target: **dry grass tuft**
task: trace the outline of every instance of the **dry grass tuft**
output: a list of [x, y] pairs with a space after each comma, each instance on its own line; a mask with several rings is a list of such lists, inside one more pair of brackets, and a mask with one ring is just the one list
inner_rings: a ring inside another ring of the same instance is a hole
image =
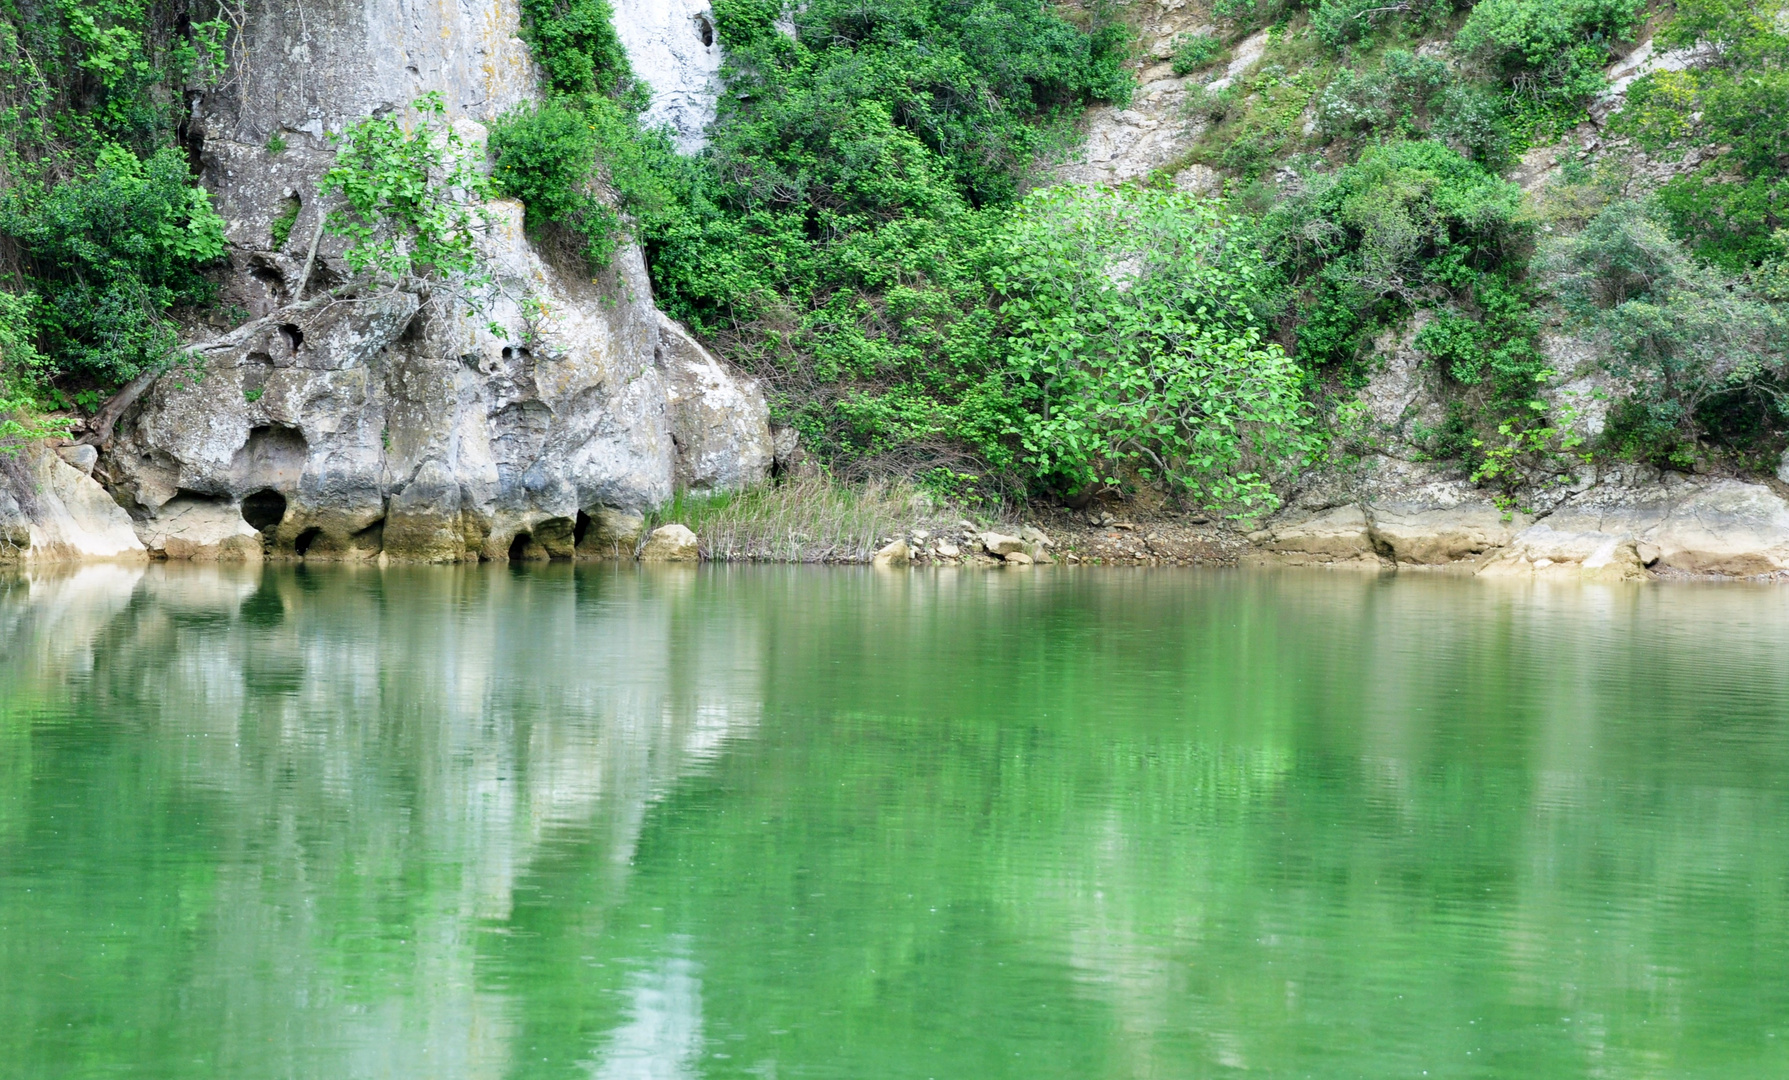
[[932, 528], [952, 522], [960, 515], [914, 485], [902, 480], [874, 480], [861, 484], [846, 484], [825, 476], [799, 478], [766, 484], [741, 493], [691, 497], [682, 495], [648, 519], [647, 530], [669, 523], [682, 523], [697, 534], [704, 557], [714, 561], [744, 561], [830, 563], [866, 562], [890, 538], [904, 535], [916, 528]]

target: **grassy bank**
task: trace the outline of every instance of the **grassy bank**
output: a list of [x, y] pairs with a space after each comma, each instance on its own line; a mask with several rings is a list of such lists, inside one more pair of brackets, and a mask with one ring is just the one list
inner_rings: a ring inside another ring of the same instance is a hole
[[867, 562], [878, 549], [897, 536], [909, 536], [915, 529], [934, 531], [960, 520], [962, 515], [911, 483], [898, 480], [848, 484], [821, 475], [762, 485], [743, 492], [708, 495], [683, 494], [648, 518], [646, 531], [671, 523], [683, 524], [697, 534], [705, 558], [717, 561], [802, 562]]

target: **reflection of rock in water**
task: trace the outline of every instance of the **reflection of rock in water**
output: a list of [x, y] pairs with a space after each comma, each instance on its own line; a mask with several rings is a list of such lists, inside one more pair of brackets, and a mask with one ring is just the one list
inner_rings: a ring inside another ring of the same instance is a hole
[[[92, 565], [69, 574], [21, 579], [0, 597], [0, 675], [15, 692], [33, 682], [54, 697], [104, 695], [107, 709], [156, 735], [140, 743], [145, 772], [214, 807], [220, 852], [204, 947], [193, 960], [189, 993], [236, 1018], [218, 1026], [221, 1041], [283, 1032], [284, 1046], [222, 1045], [222, 1061], [288, 1061], [297, 1076], [319, 1067], [320, 1046], [339, 1048], [338, 1076], [498, 1076], [512, 1067], [507, 1000], [479, 987], [476, 968], [481, 924], [506, 918], [532, 859], [547, 848], [597, 854], [607, 876], [591, 893], [604, 909], [623, 899], [630, 859], [649, 806], [758, 719], [759, 632], [732, 619], [680, 619], [691, 583], [678, 577], [428, 571], [313, 574], [283, 570]], [[636, 996], [637, 1040], [652, 1008], [694, 1014], [694, 977], [687, 961], [672, 961]]]
[[595, 1080], [679, 1080], [693, 1075], [702, 1046], [701, 986], [695, 962], [687, 956], [690, 943], [686, 935], [673, 935], [670, 942], [672, 953], [647, 970], [632, 973], [627, 982], [628, 1020], [610, 1033], [590, 1069]]

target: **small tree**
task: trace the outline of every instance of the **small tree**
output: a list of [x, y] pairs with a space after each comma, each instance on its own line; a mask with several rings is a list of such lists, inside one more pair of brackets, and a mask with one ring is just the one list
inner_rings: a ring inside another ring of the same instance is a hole
[[475, 235], [488, 226], [488, 213], [482, 204], [489, 197], [489, 181], [475, 155], [451, 127], [441, 123], [446, 108], [439, 94], [432, 92], [411, 103], [418, 117], [410, 131], [386, 116], [361, 120], [343, 136], [335, 165], [322, 177], [321, 191], [340, 196], [342, 204], [328, 214], [323, 227], [350, 242], [344, 256], [352, 272], [384, 274], [393, 279], [432, 276], [475, 283], [481, 266]]
[[1001, 346], [1006, 372], [1023, 413], [1015, 424], [1024, 463], [1039, 478], [1073, 491], [1092, 485], [1116, 485], [1127, 467], [1162, 481], [1206, 507], [1273, 507], [1269, 476], [1300, 461], [1308, 451], [1295, 367], [1278, 346], [1264, 342], [1256, 319], [1258, 258], [1247, 245], [1234, 245], [1214, 203], [1174, 192], [1062, 187], [1035, 192], [1022, 203], [996, 242], [990, 265], [1005, 335]]
[[1619, 203], [1601, 212], [1580, 234], [1551, 243], [1545, 259], [1562, 300], [1573, 315], [1604, 338], [1608, 369], [1629, 387], [1612, 414], [1610, 436], [1621, 450], [1680, 467], [1694, 461], [1696, 442], [1708, 435], [1737, 446], [1757, 434], [1747, 414], [1762, 410], [1781, 418], [1785, 351], [1789, 346], [1789, 319], [1736, 278], [1692, 258], [1638, 203]]

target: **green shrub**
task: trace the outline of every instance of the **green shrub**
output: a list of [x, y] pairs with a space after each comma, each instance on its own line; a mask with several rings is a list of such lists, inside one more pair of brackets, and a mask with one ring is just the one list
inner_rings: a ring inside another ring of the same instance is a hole
[[1171, 64], [1173, 73], [1177, 76], [1186, 76], [1210, 64], [1223, 50], [1222, 41], [1208, 33], [1180, 35], [1175, 41]]
[[1303, 66], [1291, 72], [1277, 58], [1261, 64], [1241, 80], [1218, 93], [1189, 98], [1187, 107], [1208, 112], [1214, 123], [1194, 147], [1191, 159], [1234, 173], [1244, 182], [1257, 180], [1271, 171], [1304, 143], [1304, 114], [1321, 84], [1323, 74], [1319, 69]]
[[1484, 0], [1476, 5], [1455, 38], [1454, 48], [1506, 82], [1516, 94], [1551, 107], [1575, 105], [1603, 87], [1602, 66], [1611, 58], [1615, 44], [1625, 38], [1638, 22], [1644, 0]]
[[417, 118], [408, 130], [396, 119], [372, 116], [357, 123], [340, 138], [334, 165], [322, 176], [322, 192], [340, 195], [343, 204], [326, 215], [325, 229], [350, 241], [343, 255], [354, 274], [370, 272], [395, 278], [431, 274], [458, 279], [476, 274], [479, 262], [475, 234], [486, 226], [482, 204], [490, 183], [453, 127], [441, 123], [446, 109], [438, 93], [431, 93], [411, 103]]
[[1450, 10], [1447, 3], [1430, 3], [1423, 0], [1389, 4], [1382, 0], [1319, 0], [1311, 14], [1312, 30], [1327, 44], [1336, 48], [1355, 42], [1370, 42], [1375, 30], [1399, 22], [1421, 25]]
[[145, 368], [160, 364], [177, 342], [177, 329], [166, 313], [177, 304], [204, 304], [213, 290], [200, 271], [224, 254], [224, 223], [212, 208], [206, 192], [192, 185], [184, 154], [170, 145], [143, 160], [115, 143], [101, 149], [94, 164], [53, 185], [26, 179], [0, 197], [0, 230], [16, 244], [41, 295], [35, 318], [42, 354], [54, 358], [56, 370], [102, 386], [128, 381]]
[[1276, 24], [1303, 6], [1300, 0], [1213, 0], [1211, 10], [1214, 17], [1239, 29], [1249, 29]]
[[0, 261], [9, 269], [8, 293], [0, 296], [0, 394], [8, 400], [92, 404], [110, 387], [162, 362], [177, 339], [171, 308], [208, 303], [212, 292], [201, 272], [223, 252], [222, 224], [189, 173], [185, 155], [173, 145], [192, 88], [207, 86], [224, 71], [226, 21], [211, 0], [182, 5], [164, 0], [95, 0], [89, 3], [58, 2], [9, 5], [0, 14], [0, 70], [6, 85], [0, 130], [6, 189], [0, 196]]
[[643, 109], [649, 100], [650, 88], [634, 79], [625, 49], [613, 27], [613, 10], [608, 0], [520, 0], [523, 32], [553, 94], [577, 98], [592, 94], [620, 99], [633, 105], [636, 111]]
[[1275, 474], [1299, 463], [1306, 454], [1297, 371], [1278, 346], [1265, 343], [1251, 313], [1259, 301], [1259, 259], [1245, 247], [1232, 246], [1228, 231], [1210, 201], [1173, 193], [1059, 188], [1036, 192], [1024, 202], [995, 239], [988, 269], [1000, 303], [1002, 361], [1019, 407], [1020, 462], [1029, 472], [1062, 491], [1117, 484], [1128, 469], [1162, 481], [1205, 506], [1274, 505], [1264, 473]]
[[1610, 119], [1613, 131], [1634, 137], [1649, 152], [1678, 155], [1691, 146], [1713, 153], [1695, 173], [1670, 180], [1659, 194], [1657, 208], [1675, 236], [1690, 241], [1696, 254], [1738, 272], [1772, 255], [1771, 234], [1787, 223], [1783, 208], [1789, 199], [1789, 100], [1789, 29], [1783, 25], [1779, 5], [1733, 0], [1685, 0], [1655, 38], [1659, 48], [1698, 49], [1702, 62], [1683, 71], [1658, 71], [1638, 79], [1627, 92], [1624, 108]]
[[607, 265], [622, 232], [619, 214], [603, 199], [596, 133], [583, 112], [556, 98], [537, 105], [523, 104], [492, 124], [489, 144], [495, 163], [493, 175], [495, 193], [524, 202], [527, 228], [535, 234], [554, 226], [582, 237], [584, 258], [596, 269]]
[[1369, 134], [1411, 137], [1427, 131], [1452, 81], [1447, 65], [1433, 58], [1418, 56], [1406, 50], [1388, 50], [1378, 70], [1343, 69], [1317, 97], [1316, 118], [1318, 131], [1332, 139]]
[[1311, 369], [1336, 366], [1344, 375], [1359, 364], [1373, 335], [1423, 307], [1436, 313], [1417, 342], [1449, 377], [1464, 385], [1488, 384], [1503, 409], [1528, 398], [1541, 361], [1536, 345], [1538, 330], [1522, 281], [1532, 237], [1520, 216], [1520, 190], [1449, 148], [1433, 142], [1399, 142], [1368, 148], [1357, 163], [1329, 176], [1309, 176], [1307, 189], [1276, 207], [1263, 222], [1262, 237], [1290, 295], [1300, 362]]
[[1581, 233], [1551, 242], [1547, 261], [1557, 293], [1572, 314], [1606, 343], [1608, 369], [1630, 389], [1611, 411], [1608, 439], [1618, 451], [1681, 468], [1694, 462], [1699, 442], [1709, 438], [1743, 454], [1782, 425], [1789, 323], [1780, 308], [1758, 296], [1739, 279], [1692, 258], [1639, 204], [1619, 202], [1600, 213]]
[[796, 13], [796, 40], [775, 29], [783, 4], [724, 0], [714, 6], [717, 29], [728, 53], [719, 112], [704, 156], [657, 170], [675, 196], [664, 209], [643, 216], [641, 229], [660, 302], [769, 383], [776, 411], [841, 470], [882, 469], [919, 475], [937, 467], [980, 476], [1013, 466], [1007, 389], [999, 377], [980, 254], [1003, 209], [1015, 200], [1037, 160], [1073, 138], [1072, 124], [1092, 100], [1127, 101], [1126, 37], [1116, 21], [1077, 27], [1034, 0], [993, 0], [968, 6], [946, 0], [815, 0]]
[[270, 228], [270, 237], [273, 250], [277, 251], [284, 247], [301, 211], [301, 202], [295, 198], [289, 198], [280, 213], [272, 220]]

